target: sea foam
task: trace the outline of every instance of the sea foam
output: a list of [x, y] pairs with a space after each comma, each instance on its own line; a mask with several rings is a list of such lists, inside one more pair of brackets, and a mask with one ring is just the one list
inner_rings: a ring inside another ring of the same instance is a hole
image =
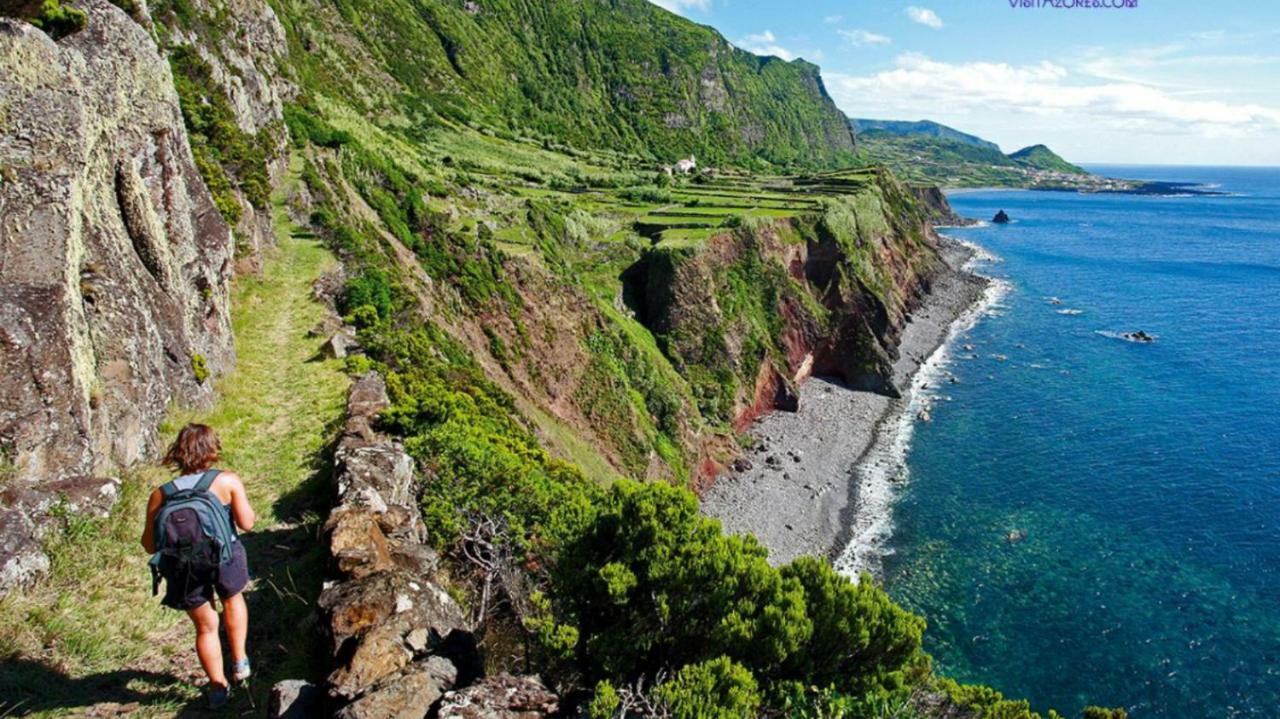
[[[916, 423], [923, 411], [927, 412], [939, 398], [936, 388], [940, 387], [954, 358], [952, 349], [959, 337], [970, 330], [983, 318], [998, 312], [1012, 287], [1007, 280], [989, 277], [989, 283], [979, 301], [959, 316], [950, 326], [944, 340], [916, 371], [909, 387], [877, 428], [875, 441], [852, 470], [856, 487], [856, 504], [849, 533], [850, 541], [833, 563], [839, 572], [856, 580], [863, 570], [879, 577], [883, 557], [891, 551], [887, 546], [893, 530], [892, 511], [899, 488], [909, 480], [909, 469], [906, 462]], [[977, 244], [961, 241], [973, 254], [963, 267], [967, 271], [1003, 261], [999, 257]]]

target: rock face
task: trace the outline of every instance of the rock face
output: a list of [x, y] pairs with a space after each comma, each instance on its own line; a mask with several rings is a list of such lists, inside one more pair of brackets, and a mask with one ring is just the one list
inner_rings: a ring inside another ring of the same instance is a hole
[[148, 32], [107, 0], [85, 0], [89, 27], [56, 43], [29, 24], [0, 18], [0, 343], [0, 442], [7, 475], [0, 501], [0, 588], [22, 581], [45, 565], [37, 547], [40, 519], [60, 490], [87, 506], [101, 506], [112, 494], [98, 477], [144, 457], [156, 445], [155, 428], [169, 402], [198, 403], [211, 396], [206, 374], [223, 372], [234, 360], [228, 309], [234, 242], [193, 162], [169, 68]]
[[969, 226], [977, 223], [976, 221], [962, 216], [955, 212], [948, 200], [945, 193], [937, 186], [910, 186], [910, 192], [923, 207], [930, 221], [936, 226]]
[[[265, 140], [270, 147], [268, 169], [272, 183], [278, 183], [288, 169], [287, 134], [283, 126], [283, 102], [297, 95], [296, 86], [284, 79], [288, 48], [284, 29], [271, 6], [263, 0], [190, 0], [192, 17], [218, 18], [218, 31], [172, 26], [166, 41], [176, 46], [190, 46], [209, 66], [212, 80], [229, 102], [240, 130]], [[260, 264], [260, 252], [274, 243], [271, 225], [270, 208], [256, 208], [243, 196], [239, 196], [243, 212], [234, 229], [239, 249], [238, 260], [243, 269], [256, 270]]]

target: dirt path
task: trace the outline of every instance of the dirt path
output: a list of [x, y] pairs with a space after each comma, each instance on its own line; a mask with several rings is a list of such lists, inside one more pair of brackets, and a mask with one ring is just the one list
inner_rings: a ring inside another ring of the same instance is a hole
[[[277, 678], [316, 676], [324, 651], [314, 604], [325, 568], [320, 526], [328, 503], [329, 448], [341, 421], [347, 380], [339, 362], [320, 357], [321, 338], [307, 337], [308, 330], [324, 318], [327, 310], [311, 297], [313, 281], [336, 264], [332, 256], [320, 243], [292, 224], [278, 204], [274, 217], [278, 247], [269, 253], [260, 276], [237, 278], [233, 293], [233, 319], [238, 357], [236, 371], [217, 380], [219, 401], [206, 412], [176, 412], [163, 430], [166, 437], [187, 421], [205, 422], [217, 428], [224, 446], [222, 466], [240, 473], [259, 516], [256, 529], [243, 537], [255, 580], [247, 594], [250, 608], [250, 651], [257, 677], [233, 700], [234, 715], [264, 715], [268, 690]], [[143, 468], [127, 480], [123, 498], [112, 518], [104, 522], [69, 521], [65, 537], [54, 538], [54, 568], [49, 580], [20, 597], [5, 600], [0, 609], [0, 716], [117, 715], [167, 716], [199, 714], [202, 674], [195, 659], [189, 622], [182, 614], [161, 608], [151, 596], [145, 556], [136, 544], [147, 493], [168, 477], [154, 468]]]

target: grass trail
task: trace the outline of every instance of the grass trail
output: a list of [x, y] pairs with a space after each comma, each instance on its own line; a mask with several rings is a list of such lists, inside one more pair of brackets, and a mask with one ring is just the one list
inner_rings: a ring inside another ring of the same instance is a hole
[[[311, 297], [312, 282], [335, 264], [332, 254], [293, 225], [277, 201], [274, 218], [278, 247], [268, 254], [261, 276], [237, 278], [233, 291], [233, 321], [238, 359], [235, 371], [217, 380], [218, 400], [208, 411], [175, 410], [162, 430], [162, 443], [187, 421], [207, 422], [221, 434], [224, 450], [220, 466], [240, 473], [259, 517], [255, 531], [244, 537], [255, 582], [248, 594], [251, 627], [248, 647], [257, 673], [248, 690], [239, 692], [231, 710], [238, 715], [265, 715], [267, 692], [277, 678], [315, 678], [324, 655], [314, 607], [325, 563], [320, 525], [328, 501], [328, 452], [341, 420], [347, 379], [339, 362], [318, 355], [322, 340], [305, 336], [327, 311]], [[170, 475], [154, 467], [141, 467], [126, 477], [120, 502], [106, 521], [66, 517], [63, 530], [48, 541], [53, 566], [49, 578], [22, 594], [0, 599], [0, 716], [114, 715], [171, 716], [198, 713], [202, 675], [195, 658], [191, 625], [183, 614], [162, 608], [150, 592], [147, 558], [138, 544], [147, 495]]]

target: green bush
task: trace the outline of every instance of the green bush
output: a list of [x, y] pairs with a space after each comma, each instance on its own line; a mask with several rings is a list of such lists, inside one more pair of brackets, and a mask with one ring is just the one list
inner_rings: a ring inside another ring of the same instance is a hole
[[1083, 712], [1082, 719], [1128, 719], [1127, 711], [1122, 708], [1106, 708], [1091, 706], [1085, 708]]
[[781, 570], [782, 576], [799, 582], [804, 591], [806, 611], [815, 628], [805, 645], [791, 656], [787, 669], [791, 678], [822, 686], [830, 686], [847, 693], [858, 694], [882, 688], [895, 688], [903, 682], [899, 672], [919, 650], [925, 624], [924, 620], [900, 608], [864, 573], [856, 585], [837, 572], [827, 562], [803, 556]]
[[555, 589], [581, 633], [579, 662], [588, 673], [603, 678], [630, 678], [725, 656], [766, 674], [775, 672], [808, 637], [813, 628], [804, 613], [803, 594], [799, 582], [784, 579], [766, 560], [766, 552], [753, 537], [723, 536], [716, 522], [702, 518], [693, 494], [664, 484], [616, 483], [600, 505], [593, 523], [560, 554]]
[[359, 326], [362, 322], [367, 324], [370, 318], [366, 315], [356, 316], [356, 312], [365, 307], [371, 307], [376, 313], [377, 318], [385, 320], [390, 317], [393, 307], [393, 292], [390, 279], [385, 271], [370, 267], [346, 282], [339, 309], [344, 313], [352, 312], [353, 324]]
[[35, 26], [43, 30], [49, 35], [56, 40], [84, 29], [88, 22], [88, 16], [83, 10], [62, 4], [59, 0], [43, 0], [36, 15], [30, 18], [30, 22]]
[[670, 708], [672, 719], [739, 719], [756, 716], [761, 700], [755, 678], [747, 669], [723, 657], [701, 663], [688, 665], [680, 670], [674, 679], [658, 687], [655, 694]]
[[[923, 621], [899, 608], [867, 578], [857, 586], [818, 560], [805, 559], [778, 570], [767, 564], [765, 551], [752, 537], [724, 536], [717, 523], [700, 516], [696, 499], [690, 492], [659, 483], [642, 484], [624, 480], [615, 484], [598, 504], [593, 520], [557, 555], [551, 580], [566, 621], [578, 628], [577, 665], [589, 679], [623, 682], [693, 665], [681, 686], [692, 686], [714, 675], [730, 694], [755, 695], [754, 682], [779, 698], [787, 687], [831, 686], [846, 692], [886, 692], [904, 684], [904, 670], [919, 653]], [[746, 692], [746, 677], [751, 677], [752, 692]]]
[[347, 132], [338, 130], [309, 110], [297, 104], [285, 104], [284, 109], [284, 119], [292, 140], [295, 147], [302, 148], [309, 142], [318, 146], [330, 148], [337, 148], [352, 142], [352, 136]]
[[198, 383], [203, 384], [209, 376], [210, 372], [205, 357], [192, 349], [190, 353], [190, 361], [194, 377]]

